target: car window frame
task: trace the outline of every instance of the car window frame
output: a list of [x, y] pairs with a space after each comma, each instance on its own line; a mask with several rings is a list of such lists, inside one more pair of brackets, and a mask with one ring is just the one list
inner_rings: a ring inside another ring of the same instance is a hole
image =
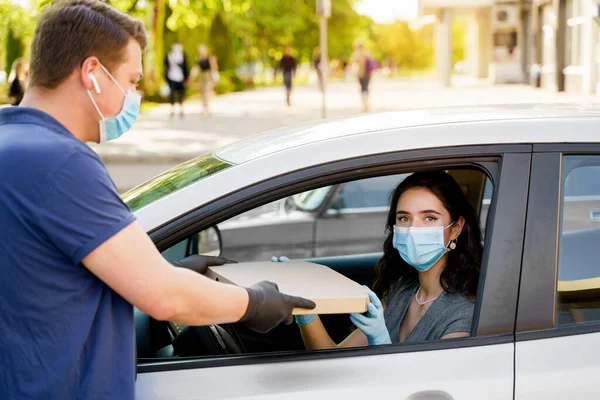
[[[387, 211], [389, 207], [389, 204], [382, 206], [349, 207], [333, 208], [334, 203], [337, 201], [338, 197], [342, 195], [345, 188], [350, 184], [364, 180], [362, 179], [354, 179], [341, 184], [340, 184], [335, 196], [333, 196], [329, 205], [324, 215], [330, 216], [334, 216], [338, 214], [346, 214], [369, 213], [374, 213], [378, 212]], [[393, 174], [391, 175], [385, 175], [385, 177], [396, 176], [405, 174]], [[368, 179], [374, 179], [379, 178], [384, 176], [376, 176]], [[397, 184], [400, 182], [396, 182], [396, 186]]]
[[[525, 144], [513, 145], [486, 145], [417, 150], [389, 153], [338, 161], [287, 174], [247, 187], [216, 200], [150, 233], [152, 239], [161, 251], [190, 234], [217, 224], [237, 214], [293, 193], [347, 180], [435, 168], [451, 168], [466, 167], [479, 168], [486, 172], [494, 184], [494, 192], [489, 215], [495, 215], [498, 207], [506, 217], [490, 219], [482, 263], [478, 296], [473, 324], [473, 332], [481, 336], [462, 339], [454, 339], [418, 344], [383, 346], [355, 349], [339, 349], [314, 352], [290, 352], [196, 358], [188, 360], [158, 360], [139, 364], [139, 373], [253, 363], [287, 361], [298, 359], [358, 356], [468, 347], [513, 342], [520, 263], [504, 271], [497, 267], [508, 257], [504, 252], [511, 242], [502, 239], [509, 232], [520, 229], [524, 230], [525, 214], [520, 219], [517, 213], [509, 214], [507, 210], [517, 201], [522, 201], [524, 210], [529, 176], [518, 168], [529, 168], [532, 146]], [[492, 281], [502, 282], [506, 279], [514, 283], [514, 295]], [[492, 311], [502, 315], [501, 323], [490, 323]], [[521, 253], [513, 249], [509, 257], [521, 258]], [[487, 314], [481, 312], [484, 307], [488, 310]], [[481, 322], [488, 324], [482, 329]], [[231, 204], [237, 204], [235, 211]], [[498, 280], [498, 274], [505, 276]], [[496, 241], [492, 247], [492, 237]]]
[[555, 326], [555, 318], [556, 314], [560, 240], [562, 230], [563, 206], [562, 186], [563, 180], [563, 157], [572, 155], [579, 156], [600, 156], [600, 143], [571, 143], [555, 144], [543, 143], [533, 145], [531, 181], [527, 214], [525, 244], [519, 292], [519, 298], [515, 336], [517, 342], [600, 332], [600, 322]]

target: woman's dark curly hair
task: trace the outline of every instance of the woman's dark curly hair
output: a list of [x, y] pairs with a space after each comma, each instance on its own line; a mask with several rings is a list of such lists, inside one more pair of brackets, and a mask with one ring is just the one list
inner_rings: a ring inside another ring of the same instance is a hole
[[465, 222], [464, 226], [456, 242], [456, 249], [449, 252], [447, 264], [440, 277], [440, 282], [444, 290], [449, 293], [459, 293], [467, 299], [474, 299], [476, 295], [482, 254], [481, 235], [478, 219], [475, 212], [458, 184], [452, 176], [442, 171], [422, 172], [415, 173], [406, 178], [392, 193], [389, 212], [386, 223], [386, 231], [387, 235], [383, 246], [384, 256], [376, 263], [376, 278], [373, 288], [374, 292], [382, 299], [386, 297], [392, 285], [402, 278], [405, 282], [418, 280], [418, 272], [401, 258], [398, 252], [393, 246], [393, 227], [396, 223], [396, 208], [401, 195], [409, 189], [420, 188], [427, 189], [439, 199], [451, 216], [452, 221], [456, 221], [462, 216]]

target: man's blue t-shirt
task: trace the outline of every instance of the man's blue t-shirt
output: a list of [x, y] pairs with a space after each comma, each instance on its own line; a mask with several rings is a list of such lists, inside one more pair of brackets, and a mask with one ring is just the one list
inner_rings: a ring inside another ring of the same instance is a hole
[[134, 221], [134, 216], [119, 197], [114, 184], [101, 160], [89, 147], [74, 137], [62, 124], [43, 112], [27, 108], [8, 108], [0, 110], [0, 299], [0, 399], [130, 399], [134, 397], [135, 366], [135, 347], [132, 306], [82, 265], [82, 259], [108, 239]]

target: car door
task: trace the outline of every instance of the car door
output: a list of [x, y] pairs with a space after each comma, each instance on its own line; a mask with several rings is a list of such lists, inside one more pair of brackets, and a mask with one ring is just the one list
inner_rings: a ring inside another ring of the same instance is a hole
[[531, 183], [516, 336], [516, 375], [515, 400], [543, 399], [600, 399], [600, 222], [597, 218], [597, 211], [600, 206], [600, 144], [575, 145], [537, 145], [532, 160]]
[[[478, 294], [471, 338], [349, 349], [336, 349], [316, 352], [294, 351], [182, 359], [152, 360], [139, 364], [135, 397], [142, 399], [196, 399], [211, 398], [264, 399], [329, 399], [333, 398], [356, 399], [376, 398], [415, 399], [512, 399], [514, 387], [514, 329], [528, 187], [531, 145], [453, 148], [412, 151], [371, 156], [349, 161], [336, 162], [289, 174], [286, 178], [290, 183], [280, 190], [281, 198], [307, 190], [301, 185], [311, 185], [311, 179], [317, 179], [325, 185], [348, 181], [358, 169], [367, 177], [384, 176], [427, 168], [472, 167], [489, 174], [494, 184], [494, 193], [490, 208]], [[177, 243], [177, 238], [169, 238], [169, 232], [176, 236], [179, 229], [192, 229], [194, 218], [199, 230], [224, 219], [223, 214], [208, 215], [197, 209], [197, 215], [186, 215], [185, 223], [173, 222], [151, 237], [156, 238], [158, 250], [164, 250], [163, 245]], [[260, 193], [247, 187], [236, 193], [235, 198], [260, 198], [262, 190], [271, 198], [275, 191], [262, 181]], [[235, 211], [226, 198], [220, 198], [210, 205], [214, 209]]]

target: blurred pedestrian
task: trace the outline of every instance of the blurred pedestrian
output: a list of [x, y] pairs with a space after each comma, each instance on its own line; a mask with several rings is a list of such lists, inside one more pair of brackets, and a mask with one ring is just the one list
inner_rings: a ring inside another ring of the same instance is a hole
[[18, 106], [22, 101], [27, 83], [27, 64], [23, 58], [17, 58], [13, 63], [9, 77], [10, 86], [9, 91], [9, 102], [14, 106]]
[[355, 46], [355, 50], [351, 58], [351, 62], [356, 70], [361, 90], [361, 96], [363, 109], [364, 113], [369, 111], [369, 86], [373, 71], [379, 67], [373, 59], [368, 51], [364, 47], [362, 43], [358, 42]]
[[199, 87], [203, 103], [203, 114], [210, 115], [209, 105], [211, 93], [218, 78], [218, 68], [216, 56], [209, 54], [208, 47], [204, 44], [198, 45], [198, 59], [197, 64], [194, 70], [193, 77], [194, 81], [199, 74], [200, 82]]
[[318, 46], [314, 49], [312, 58], [313, 62], [313, 66], [316, 72], [318, 79], [319, 84], [319, 88], [321, 92], [324, 90], [323, 79], [323, 73], [321, 67], [321, 54], [320, 47]]
[[175, 116], [175, 102], [179, 103], [179, 112], [181, 117], [183, 117], [183, 104], [185, 92], [185, 88], [188, 82], [189, 74], [188, 66], [186, 56], [184, 52], [182, 43], [180, 41], [176, 41], [172, 46], [171, 50], [165, 58], [164, 62], [166, 75], [165, 77], [170, 89], [169, 94], [169, 98], [172, 109], [171, 110], [171, 116]]
[[296, 61], [292, 54], [292, 49], [290, 45], [286, 45], [284, 48], [284, 54], [277, 66], [275, 70], [275, 76], [279, 70], [282, 70], [283, 74], [284, 85], [286, 90], [286, 103], [289, 107], [291, 105], [291, 101], [292, 81], [296, 71], [297, 65]]
[[343, 79], [346, 83], [347, 82], [349, 77], [348, 70], [348, 61], [347, 59], [343, 59], [341, 62], [342, 67]]

